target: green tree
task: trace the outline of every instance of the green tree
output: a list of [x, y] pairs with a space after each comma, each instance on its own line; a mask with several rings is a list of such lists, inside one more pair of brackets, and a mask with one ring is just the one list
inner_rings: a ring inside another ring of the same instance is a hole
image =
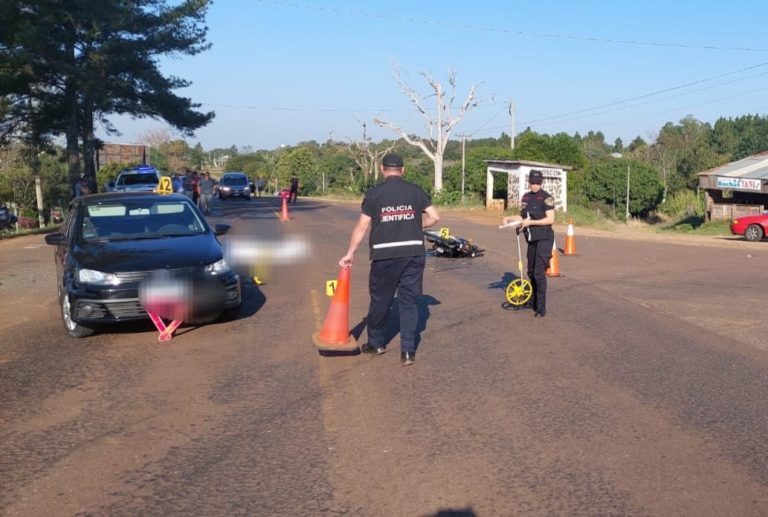
[[318, 176], [315, 159], [313, 150], [309, 147], [298, 147], [287, 152], [281, 155], [277, 163], [277, 177], [279, 184], [284, 187], [288, 187], [291, 175], [295, 173], [299, 179], [300, 189], [300, 194], [305, 195], [319, 191], [320, 179]]
[[564, 133], [560, 133], [553, 136], [539, 134], [529, 129], [520, 135], [515, 147], [514, 154], [514, 159], [539, 161], [567, 165], [580, 169], [586, 166], [587, 160], [577, 139]]
[[93, 128], [97, 118], [110, 127], [107, 116], [114, 113], [163, 119], [179, 130], [188, 133], [208, 123], [214, 114], [195, 111], [200, 106], [174, 93], [176, 89], [188, 86], [189, 82], [179, 78], [163, 76], [159, 69], [159, 57], [163, 55], [195, 54], [206, 49], [204, 20], [209, 0], [183, 0], [172, 4], [165, 0], [106, 0], [96, 3], [86, 0], [39, 0], [0, 3], [0, 19], [4, 21], [0, 37], [0, 61], [9, 65], [0, 68], [0, 98], [7, 98], [14, 109], [6, 110], [1, 126], [6, 135], [15, 128], [17, 119], [26, 120], [34, 140], [42, 140], [45, 135], [66, 134], [70, 180], [76, 179], [80, 172], [81, 141], [87, 175], [94, 176], [93, 151], [98, 145]]
[[616, 207], [617, 211], [626, 206], [627, 178], [629, 171], [630, 183], [629, 210], [631, 216], [644, 216], [656, 208], [661, 201], [663, 192], [663, 185], [658, 171], [641, 162], [626, 160], [606, 160], [590, 166], [585, 173], [582, 185], [583, 193], [588, 200], [597, 203]]
[[[508, 146], [495, 144], [491, 145], [476, 145], [468, 143], [466, 152], [465, 167], [465, 196], [473, 197], [477, 199], [484, 199], [486, 190], [487, 172], [486, 160], [513, 160], [513, 153]], [[446, 170], [446, 191], [461, 193], [461, 160], [456, 163], [452, 163]]]
[[647, 146], [647, 143], [639, 136], [637, 136], [630, 144], [627, 148], [629, 152], [634, 152], [643, 147]]

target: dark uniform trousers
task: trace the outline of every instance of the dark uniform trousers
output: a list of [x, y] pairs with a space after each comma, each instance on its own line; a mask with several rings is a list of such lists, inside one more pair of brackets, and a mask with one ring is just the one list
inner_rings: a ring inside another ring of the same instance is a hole
[[372, 261], [370, 270], [369, 279], [370, 304], [367, 321], [368, 341], [371, 346], [378, 347], [385, 344], [389, 310], [394, 296], [397, 291], [399, 311], [401, 348], [402, 352], [415, 352], [418, 315], [417, 299], [422, 293], [423, 275], [426, 256], [416, 256]]
[[550, 231], [549, 236], [541, 240], [532, 241], [528, 243], [527, 256], [528, 276], [532, 284], [533, 290], [533, 294], [532, 303], [536, 311], [541, 311], [546, 309], [546, 299], [547, 283], [546, 272], [552, 253], [554, 242], [554, 233]]

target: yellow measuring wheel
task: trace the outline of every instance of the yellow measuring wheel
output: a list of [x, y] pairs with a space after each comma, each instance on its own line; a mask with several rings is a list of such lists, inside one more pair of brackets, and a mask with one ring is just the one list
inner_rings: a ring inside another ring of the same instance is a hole
[[533, 292], [533, 288], [531, 282], [523, 277], [523, 264], [521, 254], [521, 249], [519, 240], [520, 228], [520, 222], [513, 222], [499, 227], [502, 228], [516, 226], [516, 231], [518, 258], [518, 265], [519, 277], [511, 281], [507, 286], [505, 292], [507, 302], [514, 306], [521, 306], [525, 304], [531, 299]]

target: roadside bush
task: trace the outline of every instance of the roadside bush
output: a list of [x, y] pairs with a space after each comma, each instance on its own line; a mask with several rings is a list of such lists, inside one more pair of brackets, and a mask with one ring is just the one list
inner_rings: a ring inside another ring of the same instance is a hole
[[431, 195], [433, 204], [438, 205], [457, 205], [461, 204], [461, 192], [451, 191], [444, 189]]
[[596, 204], [592, 206], [585, 206], [578, 204], [568, 204], [568, 212], [555, 211], [556, 224], [566, 224], [570, 221], [573, 220], [575, 226], [592, 227], [605, 230], [614, 230], [616, 226], [616, 218], [612, 216], [612, 208], [604, 205]]
[[666, 214], [675, 217], [685, 218], [694, 216], [703, 218], [706, 208], [703, 195], [697, 195], [696, 192], [689, 190], [681, 190], [673, 193], [662, 207], [662, 211]]
[[17, 221], [20, 228], [25, 229], [29, 229], [36, 228], [40, 225], [37, 217], [20, 216]]

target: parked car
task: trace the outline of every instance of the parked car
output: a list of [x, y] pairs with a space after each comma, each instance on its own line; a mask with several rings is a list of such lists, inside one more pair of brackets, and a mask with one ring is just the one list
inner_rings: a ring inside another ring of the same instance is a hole
[[233, 313], [241, 304], [241, 286], [239, 277], [224, 260], [222, 247], [216, 237], [229, 229], [229, 225], [218, 225], [212, 230], [196, 206], [186, 196], [178, 194], [166, 195], [147, 193], [106, 193], [77, 198], [73, 201], [60, 232], [45, 235], [45, 242], [55, 247], [54, 255], [57, 271], [58, 300], [64, 325], [72, 337], [86, 337], [105, 324], [149, 318], [139, 295], [141, 285], [161, 270], [180, 277], [191, 277], [217, 280], [225, 292], [221, 297], [221, 305], [213, 308], [213, 319], [226, 312]]
[[741, 217], [733, 220], [730, 226], [731, 234], [738, 235], [743, 235], [748, 241], [758, 241], [764, 238], [768, 233], [768, 212], [762, 213], [764, 214]]
[[159, 181], [159, 174], [155, 168], [147, 166], [143, 166], [123, 171], [119, 174], [116, 180], [109, 190], [116, 192], [152, 192], [157, 188]]
[[249, 185], [249, 179], [245, 173], [237, 172], [229, 172], [222, 175], [218, 188], [218, 194], [220, 199], [224, 200], [236, 197], [241, 197], [249, 201], [251, 197], [251, 189]]
[[17, 216], [8, 209], [4, 204], [0, 204], [0, 230], [9, 230], [12, 226], [16, 224], [18, 220]]

